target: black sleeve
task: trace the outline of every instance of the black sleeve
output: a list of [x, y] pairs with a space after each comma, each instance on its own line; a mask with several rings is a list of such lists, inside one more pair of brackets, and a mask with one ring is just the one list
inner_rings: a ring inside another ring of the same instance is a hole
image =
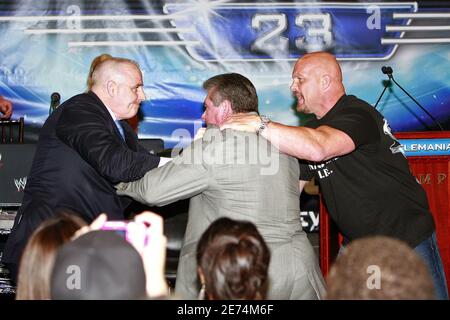
[[99, 109], [80, 102], [79, 103], [68, 106], [63, 111], [56, 127], [56, 134], [64, 143], [74, 150], [106, 179], [113, 183], [133, 181], [140, 178], [148, 171], [158, 166], [159, 162], [159, 158], [143, 151], [134, 152], [119, 140], [121, 138], [115, 136], [113, 131], [110, 126], [108, 119]]
[[314, 177], [315, 173], [315, 171], [311, 170], [308, 165], [304, 160], [297, 160], [299, 161], [300, 173], [299, 180], [308, 181], [309, 181]]
[[348, 135], [353, 141], [356, 147], [360, 146], [360, 145], [373, 142], [379, 139], [379, 130], [375, 119], [368, 110], [358, 107], [348, 108], [344, 110], [336, 117], [327, 122], [326, 125], [338, 130], [342, 131]]

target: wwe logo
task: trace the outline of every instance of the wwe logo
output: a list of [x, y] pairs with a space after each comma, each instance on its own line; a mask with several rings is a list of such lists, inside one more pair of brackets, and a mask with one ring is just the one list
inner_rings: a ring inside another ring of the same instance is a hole
[[26, 185], [27, 181], [27, 177], [22, 177], [24, 178], [14, 179], [14, 182], [18, 191], [19, 192], [23, 191]]

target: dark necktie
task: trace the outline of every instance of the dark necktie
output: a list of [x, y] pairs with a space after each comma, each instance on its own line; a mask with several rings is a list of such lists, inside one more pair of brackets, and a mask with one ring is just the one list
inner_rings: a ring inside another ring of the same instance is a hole
[[123, 140], [125, 141], [125, 136], [124, 131], [119, 120], [115, 120], [115, 123], [118, 130]]

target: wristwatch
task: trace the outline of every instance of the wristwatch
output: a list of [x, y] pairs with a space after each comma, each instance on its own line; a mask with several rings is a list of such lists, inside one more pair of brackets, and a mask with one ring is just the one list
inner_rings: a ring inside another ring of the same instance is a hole
[[270, 121], [270, 119], [265, 115], [260, 115], [260, 122], [259, 126], [256, 131], [257, 134], [261, 134], [267, 127]]

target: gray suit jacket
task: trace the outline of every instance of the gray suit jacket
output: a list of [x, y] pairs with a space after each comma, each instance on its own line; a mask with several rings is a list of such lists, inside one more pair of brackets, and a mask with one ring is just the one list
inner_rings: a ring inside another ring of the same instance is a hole
[[190, 198], [189, 217], [177, 273], [176, 292], [181, 298], [193, 299], [197, 297], [199, 288], [197, 279], [195, 258], [197, 242], [207, 227], [218, 218], [224, 216], [239, 220], [249, 220], [255, 224], [271, 250], [271, 262], [269, 268], [269, 286], [268, 299], [320, 299], [324, 293], [324, 282], [313, 249], [301, 227], [299, 212], [299, 169], [298, 162], [295, 158], [282, 154], [265, 139], [255, 134], [230, 130], [220, 131], [216, 128], [208, 128], [203, 138], [195, 141], [170, 163], [146, 173], [144, 177], [134, 182], [120, 184], [118, 194], [130, 196], [139, 201], [153, 205], [164, 205], [182, 199]]

